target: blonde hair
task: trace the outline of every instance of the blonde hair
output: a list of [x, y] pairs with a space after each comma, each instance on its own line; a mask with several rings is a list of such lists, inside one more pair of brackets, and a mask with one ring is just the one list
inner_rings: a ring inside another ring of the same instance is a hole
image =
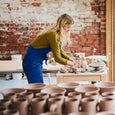
[[53, 25], [53, 26], [46, 29], [39, 33], [39, 35], [43, 34], [47, 32], [51, 32], [54, 31], [58, 33], [60, 37], [60, 40], [62, 47], [66, 45], [68, 43], [70, 43], [70, 32], [69, 32], [65, 34], [64, 31], [63, 27], [67, 25], [71, 25], [74, 24], [74, 19], [73, 21], [72, 17], [67, 14], [64, 14], [60, 16], [59, 17], [57, 20], [56, 24]]

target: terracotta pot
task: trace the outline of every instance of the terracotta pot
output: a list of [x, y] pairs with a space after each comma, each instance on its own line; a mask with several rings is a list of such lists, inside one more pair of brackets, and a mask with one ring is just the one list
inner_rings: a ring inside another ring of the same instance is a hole
[[75, 98], [79, 100], [81, 100], [82, 96], [81, 93], [77, 92], [70, 92], [69, 94], [68, 92], [68, 97]]
[[102, 97], [109, 97], [115, 99], [115, 93], [113, 92], [104, 92], [103, 94], [102, 92]]
[[38, 83], [31, 83], [33, 84], [28, 84], [23, 87], [23, 88], [27, 90], [27, 92], [31, 92], [34, 93], [34, 97], [36, 92], [37, 93], [41, 91], [42, 89], [46, 88], [46, 84]]
[[100, 112], [111, 111], [111, 112], [115, 112], [115, 100], [112, 98], [107, 97], [103, 97], [100, 101], [99, 105], [100, 109]]
[[86, 112], [91, 114], [95, 114], [97, 111], [97, 104], [95, 100], [95, 99], [88, 98], [84, 98], [82, 99], [81, 100], [81, 112]]
[[89, 93], [87, 92], [94, 93], [98, 93], [99, 92], [99, 88], [91, 86], [77, 86], [79, 87], [75, 88], [75, 91], [81, 93], [82, 94], [82, 98], [86, 97], [85, 96], [85, 93]]
[[70, 81], [72, 82], [65, 82], [57, 84], [57, 85], [59, 88], [63, 88], [66, 89], [66, 96], [69, 92], [73, 92], [76, 87], [79, 86], [79, 83], [75, 82]]
[[47, 89], [43, 89], [42, 88], [41, 93], [46, 93], [50, 95], [51, 97], [51, 94], [65, 94], [66, 90], [62, 88], [45, 88]]
[[99, 100], [99, 96], [100, 98], [99, 93], [91, 92], [87, 92], [89, 93], [85, 93], [85, 97], [95, 99], [97, 102], [98, 104]]
[[13, 110], [6, 110], [3, 115], [19, 115], [19, 111], [15, 110], [11, 109]]
[[92, 114], [85, 112], [74, 112], [72, 113], [67, 114], [69, 115], [92, 115]]
[[115, 115], [115, 112], [98, 112], [100, 113], [96, 113], [95, 115]]
[[98, 82], [94, 84], [96, 87], [100, 88], [100, 94], [102, 94], [104, 92], [115, 92], [115, 82]]
[[6, 107], [0, 106], [0, 115], [4, 115], [2, 114], [8, 109]]
[[28, 115], [28, 103], [27, 99], [21, 98], [17, 98], [13, 103], [11, 107], [13, 109], [14, 109], [18, 110], [20, 115]]
[[4, 96], [10, 93], [14, 93], [18, 95], [21, 95], [26, 92], [26, 90], [21, 88], [13, 88], [9, 89], [5, 89], [1, 91], [2, 95]]
[[0, 106], [7, 108], [10, 108], [11, 102], [11, 100], [7, 99], [4, 99], [0, 100]]
[[48, 108], [49, 112], [56, 112], [62, 114], [63, 112], [63, 104], [64, 104], [62, 99], [58, 98], [49, 98], [48, 101]]
[[64, 106], [64, 113], [65, 115], [73, 112], [79, 112], [79, 107], [80, 101], [78, 99], [74, 98], [70, 98], [66, 97], [65, 99]]
[[49, 94], [45, 93], [36, 93], [35, 96], [37, 98], [41, 98], [48, 99], [49, 98]]
[[15, 93], [9, 93], [4, 96], [5, 99], [10, 99], [13, 103], [13, 100], [15, 100], [17, 96], [17, 94]]
[[62, 114], [55, 112], [48, 112], [39, 114], [40, 115], [62, 115]]
[[46, 99], [42, 98], [33, 98], [31, 102], [31, 114], [33, 115], [37, 115], [41, 113], [43, 113], [47, 110], [46, 109], [47, 104], [46, 106], [47, 102]]

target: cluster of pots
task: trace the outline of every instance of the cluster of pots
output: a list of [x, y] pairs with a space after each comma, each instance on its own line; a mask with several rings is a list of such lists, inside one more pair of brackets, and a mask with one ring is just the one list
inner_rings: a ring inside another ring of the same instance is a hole
[[95, 83], [95, 86], [83, 86], [76, 82], [67, 82], [63, 83], [57, 84], [57, 88], [49, 88], [44, 84], [37, 83], [33, 84], [29, 84], [25, 86], [22, 88], [17, 88], [5, 89], [0, 92], [2, 93], [4, 98], [0, 100], [0, 115], [115, 115], [115, 83], [109, 82], [101, 82]]

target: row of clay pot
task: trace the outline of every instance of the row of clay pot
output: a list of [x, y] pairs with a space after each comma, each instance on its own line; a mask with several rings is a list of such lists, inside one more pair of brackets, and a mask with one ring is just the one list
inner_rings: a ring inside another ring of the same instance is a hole
[[[0, 100], [0, 106], [2, 106], [1, 108], [14, 109], [19, 111], [20, 115], [26, 115], [30, 114], [31, 115], [35, 115], [46, 112], [55, 112], [63, 114], [68, 114], [74, 112], [82, 112], [93, 113], [93, 114], [100, 111], [100, 112], [105, 111], [115, 111], [115, 102], [114, 97], [115, 99], [115, 94], [113, 93], [103, 93], [102, 96], [98, 96], [100, 95], [97, 93], [92, 92], [88, 93], [85, 94], [85, 97], [82, 97], [82, 94], [78, 92], [72, 92], [68, 93], [68, 96], [65, 96], [65, 93], [54, 93], [50, 94], [44, 93], [38, 93], [26, 92], [21, 94], [11, 93], [4, 95], [4, 99]], [[3, 112], [2, 109], [1, 109], [1, 113]]]

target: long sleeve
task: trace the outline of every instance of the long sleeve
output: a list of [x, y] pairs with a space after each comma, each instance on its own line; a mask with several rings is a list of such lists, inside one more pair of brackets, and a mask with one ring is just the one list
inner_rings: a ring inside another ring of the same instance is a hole
[[61, 49], [61, 56], [66, 59], [69, 60], [71, 58], [63, 51], [65, 50]]

